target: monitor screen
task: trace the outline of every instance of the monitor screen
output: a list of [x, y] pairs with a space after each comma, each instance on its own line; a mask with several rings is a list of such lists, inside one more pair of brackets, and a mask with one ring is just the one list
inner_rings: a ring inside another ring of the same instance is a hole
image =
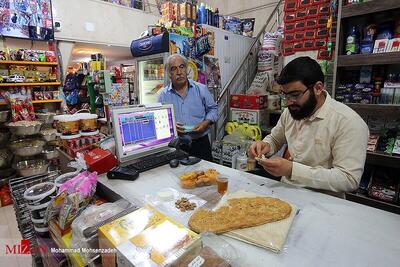
[[51, 0], [0, 0], [0, 34], [3, 36], [41, 40], [49, 40], [54, 39], [52, 11]]
[[176, 135], [173, 114], [173, 107], [169, 105], [155, 108], [132, 108], [131, 112], [129, 108], [122, 110], [116, 110], [114, 116], [115, 120], [115, 131], [118, 131], [115, 137], [119, 157], [126, 157], [136, 155], [140, 156], [144, 152], [159, 148], [164, 148], [168, 147], [169, 142], [174, 139]]

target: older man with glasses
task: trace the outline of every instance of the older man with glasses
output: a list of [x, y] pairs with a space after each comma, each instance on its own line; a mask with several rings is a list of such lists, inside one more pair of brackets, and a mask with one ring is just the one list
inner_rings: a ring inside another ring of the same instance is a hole
[[218, 107], [207, 87], [204, 85], [188, 79], [187, 74], [188, 63], [186, 58], [179, 54], [174, 54], [168, 57], [165, 68], [170, 78], [171, 82], [161, 93], [159, 97], [159, 102], [167, 104], [173, 104], [177, 123], [176, 127], [179, 135], [188, 135], [192, 140], [191, 147], [183, 147], [190, 155], [198, 157], [212, 162], [211, 145], [208, 137], [209, 127], [217, 120], [217, 116]]
[[[259, 163], [266, 171], [275, 176], [282, 176], [281, 181], [297, 186], [311, 188], [331, 192], [340, 192], [341, 197], [346, 192], [357, 190], [364, 168], [369, 132], [367, 125], [357, 113], [347, 106], [334, 100], [324, 89], [324, 76], [318, 63], [309, 57], [300, 57], [287, 64], [279, 77], [278, 82], [281, 86], [281, 94], [285, 101], [287, 108], [281, 116], [277, 124], [263, 141], [258, 141], [252, 144], [249, 151], [250, 156], [260, 158]], [[291, 157], [288, 160], [280, 157], [267, 158], [275, 154], [286, 143]]]

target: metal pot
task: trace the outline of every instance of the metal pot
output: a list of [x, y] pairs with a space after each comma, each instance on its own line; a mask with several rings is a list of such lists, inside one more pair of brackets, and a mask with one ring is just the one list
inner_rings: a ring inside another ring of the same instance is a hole
[[9, 116], [10, 112], [11, 111], [7, 110], [5, 111], [0, 111], [0, 123], [4, 123], [4, 122], [8, 121]]
[[12, 152], [16, 155], [24, 157], [30, 156], [34, 156], [42, 153], [44, 145], [45, 145], [45, 141], [41, 140], [30, 139], [26, 139], [24, 140], [18, 140], [11, 143], [9, 147]]
[[20, 175], [24, 177], [36, 175], [39, 175], [47, 172], [47, 171], [49, 164], [46, 160], [38, 159], [40, 160], [30, 160], [18, 162], [14, 168], [17, 170]]
[[28, 136], [38, 134], [41, 128], [42, 122], [38, 121], [32, 121], [30, 122], [26, 122], [26, 125], [20, 124], [19, 123], [21, 122], [14, 123], [10, 123], [7, 125], [12, 133], [19, 136]]

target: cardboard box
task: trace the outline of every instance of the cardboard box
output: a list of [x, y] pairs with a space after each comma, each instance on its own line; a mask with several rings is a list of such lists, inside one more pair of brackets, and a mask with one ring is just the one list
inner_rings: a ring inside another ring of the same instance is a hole
[[257, 110], [247, 109], [230, 108], [230, 121], [235, 121], [241, 123], [246, 123], [254, 125], [257, 125], [261, 127], [261, 129], [265, 129], [267, 128], [269, 124], [269, 120], [268, 111], [266, 108]]
[[[117, 219], [99, 228], [98, 234], [99, 238], [99, 249], [114, 249], [127, 241], [131, 238], [137, 235], [147, 228], [165, 219], [165, 215], [161, 214], [150, 205], [145, 205], [144, 207]], [[114, 253], [101, 254], [102, 260], [102, 266], [112, 267], [116, 267], [116, 254]]]
[[111, 152], [107, 150], [103, 150], [99, 148], [95, 148], [89, 152], [85, 154], [84, 153], [84, 158], [88, 166], [89, 170], [93, 172], [95, 171], [99, 174], [105, 173], [107, 172], [117, 165], [118, 162], [115, 156]]
[[166, 217], [161, 221], [156, 223], [146, 229], [137, 235], [117, 247], [117, 267], [154, 266], [165, 266], [174, 262], [182, 255], [195, 248], [199, 248], [201, 244], [199, 236], [195, 233], [167, 217]]
[[268, 96], [266, 95], [244, 95], [234, 94], [230, 96], [230, 106], [231, 108], [252, 109], [262, 109], [267, 107], [268, 105]]

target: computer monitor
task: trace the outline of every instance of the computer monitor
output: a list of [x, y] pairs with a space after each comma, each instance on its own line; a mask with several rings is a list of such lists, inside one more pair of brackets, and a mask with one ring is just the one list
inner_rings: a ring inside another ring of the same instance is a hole
[[159, 106], [149, 107], [135, 106], [124, 108], [112, 109], [112, 117], [114, 132], [116, 150], [118, 159], [122, 163], [128, 162], [142, 157], [169, 149], [168, 146], [169, 142], [174, 139], [177, 135], [175, 124], [173, 105], [160, 105]]

